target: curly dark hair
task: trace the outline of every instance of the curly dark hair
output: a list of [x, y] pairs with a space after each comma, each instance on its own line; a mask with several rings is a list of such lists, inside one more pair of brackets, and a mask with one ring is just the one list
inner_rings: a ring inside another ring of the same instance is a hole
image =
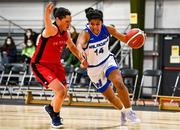
[[93, 19], [100, 19], [103, 23], [103, 12], [102, 11], [97, 9], [92, 9], [94, 8], [90, 7], [86, 9], [85, 10], [86, 16], [89, 22], [90, 21]]

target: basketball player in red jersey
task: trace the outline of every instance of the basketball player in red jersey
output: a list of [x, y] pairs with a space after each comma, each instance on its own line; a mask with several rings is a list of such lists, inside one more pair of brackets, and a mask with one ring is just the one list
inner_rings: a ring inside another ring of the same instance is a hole
[[63, 7], [57, 8], [54, 9], [53, 14], [55, 21], [53, 24], [50, 17], [53, 9], [53, 5], [54, 4], [50, 3], [46, 6], [45, 13], [45, 18], [44, 20], [45, 24], [45, 28], [42, 32], [40, 39], [39, 39], [37, 48], [32, 58], [31, 62], [31, 66], [34, 74], [37, 80], [44, 86], [51, 89], [55, 92], [55, 95], [51, 103], [52, 104], [47, 105], [44, 107], [45, 109], [48, 113], [52, 120], [52, 124], [51, 122], [52, 127], [57, 128], [61, 128], [63, 125], [61, 121], [60, 114], [60, 110], [65, 97], [66, 97], [67, 90], [67, 86], [65, 76], [65, 72], [60, 60], [63, 49], [64, 48], [66, 44], [70, 50], [81, 62], [82, 66], [87, 66], [87, 62], [86, 61], [83, 57], [78, 51], [75, 45], [72, 41], [70, 37], [67, 32], [71, 22], [71, 14], [69, 10]]

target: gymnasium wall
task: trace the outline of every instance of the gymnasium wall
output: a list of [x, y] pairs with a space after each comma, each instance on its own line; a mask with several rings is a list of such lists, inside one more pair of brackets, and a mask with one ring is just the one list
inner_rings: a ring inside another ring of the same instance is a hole
[[[30, 27], [36, 29], [34, 30], [39, 30], [43, 25], [43, 19], [44, 7], [46, 3], [42, 2], [0, 2], [0, 16], [2, 16], [8, 19], [13, 21], [17, 24], [25, 28], [26, 28]], [[125, 29], [129, 23], [129, 18], [130, 8], [129, 1], [106, 0], [103, 2], [93, 6], [95, 8], [100, 8], [104, 13], [104, 20], [106, 24], [114, 24], [116, 25], [118, 29]], [[86, 19], [85, 14], [83, 10], [97, 2], [88, 0], [86, 1], [80, 0], [76, 1], [70, 0], [68, 1], [61, 1], [57, 2], [57, 7], [62, 6], [63, 6], [69, 9], [72, 13], [73, 19], [72, 24], [76, 26], [79, 30], [83, 28], [85, 23], [86, 23]], [[8, 24], [6, 21], [6, 23], [1, 21], [0, 24], [0, 28], [7, 28]], [[97, 5], [102, 5], [102, 8], [101, 6]], [[2, 26], [5, 25], [7, 26]]]
[[[130, 5], [130, 0], [105, 0], [97, 4], [94, 4], [98, 1], [86, 0], [68, 0], [66, 1], [58, 1], [56, 6], [63, 6], [70, 9], [72, 13], [73, 19], [72, 23], [77, 29], [79, 32], [83, 28], [87, 21], [86, 22], [85, 14], [83, 10], [93, 5], [94, 9], [95, 8], [101, 9], [104, 13], [104, 20], [105, 24], [114, 24], [119, 31], [124, 32], [125, 28], [129, 25]], [[32, 2], [28, 1], [24, 2], [4, 2], [0, 1], [0, 16], [2, 16], [25, 28], [31, 28], [39, 33], [43, 25], [44, 7], [46, 3], [42, 2]], [[146, 0], [145, 15], [145, 29], [154, 29], [155, 25], [156, 24], [156, 28], [180, 28], [180, 13], [180, 0], [160, 0], [157, 10], [157, 16], [155, 19], [155, 0]], [[159, 44], [157, 39], [153, 34], [148, 34], [147, 37], [146, 43], [144, 47], [145, 52], [157, 52]], [[23, 32], [22, 30], [5, 21], [0, 18], [0, 33], [9, 31], [14, 32]], [[146, 55], [145, 53], [144, 68], [147, 69], [151, 69], [156, 68], [158, 64], [158, 60], [156, 56]], [[0, 37], [0, 41], [6, 37]], [[23, 40], [17, 38], [18, 41]], [[155, 22], [156, 18], [156, 23]]]

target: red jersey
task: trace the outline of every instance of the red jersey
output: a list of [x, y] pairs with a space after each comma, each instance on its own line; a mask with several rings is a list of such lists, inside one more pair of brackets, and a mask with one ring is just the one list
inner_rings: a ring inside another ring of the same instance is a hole
[[48, 63], [59, 64], [60, 62], [61, 56], [67, 40], [68, 39], [68, 35], [67, 31], [65, 31], [62, 33], [61, 34], [58, 30], [58, 33], [54, 36], [50, 36], [52, 37], [44, 38], [45, 37], [41, 36], [38, 42], [38, 45], [36, 50], [31, 60], [32, 63]]

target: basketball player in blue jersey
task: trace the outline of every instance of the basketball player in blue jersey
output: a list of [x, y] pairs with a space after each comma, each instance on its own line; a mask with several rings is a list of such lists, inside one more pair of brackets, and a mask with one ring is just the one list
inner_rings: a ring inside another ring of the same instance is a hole
[[[89, 65], [87, 69], [88, 75], [97, 88], [97, 90], [103, 94], [109, 101], [109, 102], [113, 104], [113, 106], [121, 111], [121, 125], [125, 125], [128, 119], [134, 123], [138, 123], [141, 121], [140, 120], [132, 109], [131, 103], [130, 102], [128, 90], [123, 82], [120, 72], [112, 54], [110, 52], [108, 48], [109, 40], [109, 36], [111, 35], [122, 41], [126, 43], [127, 42], [126, 37], [126, 36], [120, 33], [114, 28], [110, 26], [105, 26], [103, 23], [103, 13], [99, 10], [91, 8], [89, 8], [85, 10], [86, 16], [88, 20], [88, 23], [85, 28], [80, 34], [77, 41], [77, 46], [82, 55], [84, 55], [87, 59]], [[113, 84], [117, 90], [118, 94], [118, 96], [116, 96], [112, 88], [112, 82]]]

